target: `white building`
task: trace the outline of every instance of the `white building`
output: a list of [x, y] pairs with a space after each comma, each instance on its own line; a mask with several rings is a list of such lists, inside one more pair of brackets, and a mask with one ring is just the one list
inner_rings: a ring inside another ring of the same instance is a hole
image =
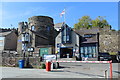
[[55, 40], [55, 50], [59, 57], [62, 58], [69, 58], [67, 57], [71, 58], [75, 57], [75, 54], [78, 54], [80, 57], [80, 51], [79, 53], [80, 49], [79, 51], [80, 47], [80, 44], [79, 46], [80, 43], [79, 44], [80, 39], [80, 36], [75, 32], [66, 24], [62, 24], [60, 31]]

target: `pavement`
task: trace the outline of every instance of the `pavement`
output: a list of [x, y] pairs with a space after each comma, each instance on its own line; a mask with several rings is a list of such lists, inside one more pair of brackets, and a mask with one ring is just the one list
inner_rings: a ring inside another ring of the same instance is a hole
[[[105, 78], [105, 74], [104, 76], [105, 70], [107, 70], [107, 77], [109, 77], [109, 64], [93, 64], [77, 63], [60, 63], [61, 68], [57, 69], [52, 69], [52, 71], [48, 72], [44, 69], [35, 69], [25, 68], [21, 69], [17, 67], [0, 67], [0, 71], [2, 68], [2, 78]], [[120, 73], [118, 70], [118, 63], [113, 63], [113, 76], [114, 78], [118, 78], [118, 76]]]

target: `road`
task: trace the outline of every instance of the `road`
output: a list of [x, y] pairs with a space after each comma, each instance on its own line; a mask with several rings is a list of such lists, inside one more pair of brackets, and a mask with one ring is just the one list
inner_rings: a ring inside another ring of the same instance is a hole
[[[107, 71], [107, 75], [109, 78], [109, 64], [90, 64], [86, 63], [88, 64], [82, 63], [60, 63], [61, 68], [57, 69], [53, 69], [52, 71], [48, 72], [47, 73], [45, 69], [21, 69], [13, 67], [0, 67], [2, 70], [2, 78], [104, 78], [104, 73], [106, 69]], [[114, 78], [118, 78], [118, 74], [120, 74], [120, 72], [118, 70], [118, 63], [113, 63], [113, 76]]]
[[[95, 78], [104, 78], [105, 76], [105, 70], [107, 70], [107, 77], [110, 77], [110, 65], [108, 64], [103, 64], [89, 63], [60, 63], [60, 66], [64, 67], [64, 71], [66, 71], [72, 73], [78, 74], [83, 76]], [[119, 70], [118, 69], [118, 65], [120, 65], [120, 64], [116, 63], [114, 63], [112, 64], [113, 68], [112, 67], [113, 71], [113, 76], [114, 78], [118, 78], [118, 74], [120, 74]]]

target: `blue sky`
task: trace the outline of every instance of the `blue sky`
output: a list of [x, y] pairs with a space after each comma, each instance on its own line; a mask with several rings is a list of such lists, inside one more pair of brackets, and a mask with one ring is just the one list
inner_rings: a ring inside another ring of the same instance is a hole
[[[66, 9], [66, 22], [70, 27], [74, 27], [72, 26], [79, 21], [77, 20], [82, 17], [87, 15], [94, 19], [98, 16], [105, 16], [105, 19], [110, 23], [108, 24], [112, 25], [113, 29], [118, 29], [118, 3], [116, 2], [3, 2], [2, 5], [2, 11], [1, 9], [2, 15], [2, 23], [0, 23], [0, 26], [5, 28], [12, 27], [18, 27], [18, 22], [24, 21], [28, 21], [28, 18], [34, 16], [40, 16], [38, 15], [48, 16], [52, 17], [54, 19], [54, 23], [64, 22], [63, 21], [63, 17], [60, 17], [60, 14], [65, 7]], [[10, 25], [12, 24], [13, 26]]]

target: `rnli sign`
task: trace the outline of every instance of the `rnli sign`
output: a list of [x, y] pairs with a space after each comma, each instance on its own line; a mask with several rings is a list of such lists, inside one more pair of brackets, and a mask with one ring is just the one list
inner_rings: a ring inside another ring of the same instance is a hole
[[43, 56], [44, 60], [55, 60], [56, 59], [56, 55], [45, 55]]

